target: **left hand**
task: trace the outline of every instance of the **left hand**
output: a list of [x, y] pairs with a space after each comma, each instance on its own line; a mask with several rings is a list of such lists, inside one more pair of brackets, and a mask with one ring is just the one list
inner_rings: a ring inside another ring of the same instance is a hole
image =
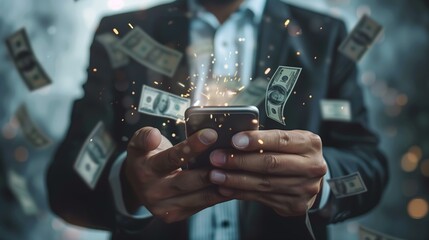
[[280, 215], [285, 216], [296, 216], [303, 215], [312, 207], [318, 194], [321, 190], [322, 180], [327, 171], [327, 166], [322, 153], [322, 143], [319, 136], [308, 131], [296, 130], [289, 131], [281, 130], [242, 131], [232, 137], [232, 143], [237, 150], [216, 150], [211, 153], [210, 158], [211, 164], [216, 168], [210, 172], [210, 180], [219, 186], [219, 192], [226, 197], [230, 197], [241, 200], [257, 201], [270, 207]]

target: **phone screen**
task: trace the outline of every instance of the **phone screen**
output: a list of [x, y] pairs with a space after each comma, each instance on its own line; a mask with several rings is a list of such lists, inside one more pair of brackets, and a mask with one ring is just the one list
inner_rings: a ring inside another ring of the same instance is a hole
[[218, 134], [218, 139], [212, 147], [203, 153], [188, 166], [189, 168], [210, 167], [209, 154], [215, 149], [223, 149], [232, 148], [231, 141], [232, 136], [238, 132], [252, 130], [258, 130], [259, 128], [258, 109], [253, 106], [230, 106], [228, 107], [192, 107], [187, 109], [185, 113], [186, 127], [186, 135], [189, 136], [202, 129], [207, 128], [214, 129]]

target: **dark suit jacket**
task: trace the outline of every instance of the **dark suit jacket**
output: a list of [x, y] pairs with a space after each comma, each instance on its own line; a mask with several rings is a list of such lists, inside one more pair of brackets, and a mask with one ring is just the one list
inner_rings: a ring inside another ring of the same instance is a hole
[[[70, 223], [88, 227], [111, 230], [115, 239], [186, 239], [187, 234], [186, 221], [168, 224], [154, 218], [138, 221], [119, 215], [115, 209], [107, 177], [114, 159], [126, 149], [127, 141], [122, 140], [124, 136], [130, 138], [135, 131], [144, 126], [153, 126], [161, 130], [174, 144], [185, 138], [182, 124], [178, 126], [172, 121], [165, 127], [160, 126], [166, 119], [137, 113], [130, 105], [138, 106], [143, 83], [178, 95], [185, 94], [188, 87], [182, 88], [177, 82], [189, 84], [186, 54], [189, 33], [186, 1], [178, 1], [149, 9], [107, 17], [102, 19], [96, 35], [117, 29], [121, 37], [131, 30], [127, 23], [140, 27], [159, 42], [185, 54], [173, 78], [166, 77], [132, 60], [128, 65], [117, 69], [112, 69], [105, 48], [96, 40], [91, 47], [87, 81], [84, 86], [85, 96], [75, 102], [72, 112], [71, 126], [50, 167], [47, 177], [50, 202], [53, 211]], [[326, 239], [326, 224], [338, 222], [367, 212], [379, 202], [387, 180], [386, 160], [377, 148], [378, 141], [375, 135], [368, 130], [367, 112], [363, 102], [362, 92], [356, 80], [356, 65], [338, 53], [337, 48], [347, 34], [344, 23], [328, 16], [302, 9], [277, 0], [268, 0], [258, 34], [257, 58], [252, 78], [263, 77], [269, 79], [279, 65], [302, 67], [302, 73], [285, 108], [286, 127], [266, 117], [263, 103], [259, 106], [262, 129], [305, 129], [320, 135], [324, 144], [323, 152], [332, 176], [337, 177], [359, 171], [368, 189], [366, 193], [340, 199], [336, 199], [331, 195], [325, 209], [309, 214], [317, 239]], [[240, 210], [240, 235], [242, 239], [309, 239], [304, 217], [287, 218], [279, 216], [269, 208], [254, 202], [242, 202]], [[74, 162], [85, 139], [101, 119], [119, 145], [105, 168], [95, 190], [90, 190], [73, 169]], [[325, 121], [321, 118], [320, 99], [344, 99], [351, 103], [352, 118], [350, 122]], [[273, 69], [267, 77], [263, 72], [268, 68]], [[291, 20], [289, 26], [285, 28], [285, 19]], [[177, 134], [175, 138], [171, 137], [172, 131]], [[155, 86], [154, 80], [161, 84]]]

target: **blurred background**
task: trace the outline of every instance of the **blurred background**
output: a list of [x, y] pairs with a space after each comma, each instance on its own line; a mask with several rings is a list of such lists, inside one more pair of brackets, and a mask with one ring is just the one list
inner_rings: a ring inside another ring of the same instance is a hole
[[[85, 82], [89, 48], [93, 35], [101, 16], [145, 8], [167, 1], [155, 0], [37, 0], [0, 0], [0, 38], [4, 39], [25, 26], [35, 54], [53, 82], [50, 86], [31, 92], [26, 87], [15, 67], [5, 45], [0, 45], [0, 239], [87, 240], [108, 239], [109, 233], [79, 228], [66, 224], [52, 214], [47, 203], [45, 176], [47, 166], [59, 142], [63, 137], [69, 124], [70, 110], [73, 100], [82, 96], [81, 85]], [[365, 100], [369, 107], [372, 126], [381, 138], [381, 149], [389, 156], [391, 178], [385, 195], [379, 206], [367, 215], [338, 224], [330, 226], [331, 239], [358, 239], [359, 225], [402, 239], [429, 239], [429, 136], [429, 103], [428, 99], [429, 85], [429, 0], [305, 0], [290, 0], [288, 2], [338, 17], [346, 21], [350, 31], [365, 12], [384, 26], [384, 32], [359, 63], [360, 73], [359, 80], [365, 92]], [[26, 103], [30, 118], [52, 142], [45, 148], [34, 148], [25, 138], [14, 115], [21, 103]]]

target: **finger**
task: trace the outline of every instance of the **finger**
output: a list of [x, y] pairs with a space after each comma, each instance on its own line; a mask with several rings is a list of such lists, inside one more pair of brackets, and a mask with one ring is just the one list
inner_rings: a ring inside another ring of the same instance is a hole
[[208, 149], [212, 144], [216, 142], [217, 138], [217, 134], [215, 130], [211, 129], [204, 129], [199, 131], [191, 136], [186, 140], [172, 147], [157, 154], [148, 160], [148, 163], [155, 172], [159, 174], [167, 174], [179, 168], [184, 166], [191, 160], [192, 160], [204, 151]]
[[161, 202], [151, 209], [152, 214], [163, 219], [164, 221], [169, 222], [174, 222], [182, 220], [193, 214], [206, 208], [225, 201], [231, 200], [231, 197], [226, 197], [220, 194], [217, 189], [213, 188], [207, 188], [190, 194], [176, 197], [165, 200]]
[[272, 208], [279, 214], [283, 216], [295, 216], [304, 215], [311, 206], [311, 200], [308, 201], [307, 199], [299, 197], [280, 194], [262, 194], [259, 192], [249, 191], [245, 191], [227, 188], [219, 188], [219, 193], [227, 197], [231, 197], [235, 199], [249, 201], [256, 201], [261, 203]]
[[292, 154], [283, 154], [267, 152], [261, 153], [244, 153], [236, 152], [232, 153], [224, 150], [214, 150], [210, 155], [210, 161], [213, 166], [225, 169], [241, 170], [255, 173], [282, 176], [298, 176], [311, 178], [323, 176], [327, 171], [327, 167], [324, 161], [320, 161], [316, 158], [307, 159], [300, 155]]
[[235, 148], [244, 151], [261, 151], [259, 150], [286, 153], [305, 153], [311, 150], [320, 150], [322, 146], [321, 140], [319, 136], [308, 131], [296, 130], [289, 131], [281, 130], [262, 130], [260, 131], [246, 131], [235, 134], [232, 139], [232, 143]]
[[243, 173], [241, 172], [227, 172], [219, 170], [212, 170], [210, 173], [210, 180], [211, 182], [220, 186], [244, 191], [252, 191], [264, 193], [271, 193], [284, 194], [294, 196], [301, 196], [299, 195], [312, 196], [317, 194], [320, 190], [320, 178], [310, 179], [295, 177], [274, 177], [263, 175]]
[[198, 170], [189, 170], [176, 172], [178, 173], [173, 176], [166, 177], [157, 184], [152, 186], [147, 195], [158, 199], [165, 199], [175, 197], [181, 195], [187, 194], [206, 188], [212, 184], [209, 179], [209, 170], [200, 169]]
[[129, 142], [128, 146], [128, 150], [130, 151], [139, 152], [147, 152], [151, 151], [155, 149], [160, 145], [162, 138], [162, 136], [158, 129], [150, 127], [144, 127], [135, 132], [135, 133]]

